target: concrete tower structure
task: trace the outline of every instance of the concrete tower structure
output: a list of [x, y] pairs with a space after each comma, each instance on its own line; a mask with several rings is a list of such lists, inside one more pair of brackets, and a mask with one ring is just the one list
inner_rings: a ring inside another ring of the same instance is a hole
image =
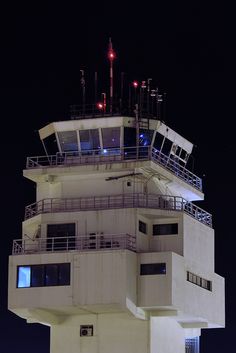
[[36, 202], [25, 207], [25, 218], [22, 225], [22, 238], [14, 241], [12, 253], [9, 259], [9, 293], [8, 300], [9, 310], [31, 323], [40, 323], [51, 326], [51, 353], [197, 353], [199, 349], [199, 337], [202, 329], [224, 327], [224, 279], [214, 272], [214, 234], [211, 215], [193, 202], [204, 199], [201, 179], [186, 168], [193, 147], [191, 143], [154, 116], [140, 113], [137, 105], [135, 115], [98, 112], [88, 115], [83, 106], [83, 114], [74, 112], [72, 120], [51, 123], [38, 131], [45, 150], [45, 156], [28, 157], [23, 176], [36, 183]]

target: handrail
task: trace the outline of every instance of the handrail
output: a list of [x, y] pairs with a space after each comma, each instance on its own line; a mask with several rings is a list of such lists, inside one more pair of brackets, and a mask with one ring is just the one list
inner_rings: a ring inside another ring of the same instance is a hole
[[110, 250], [127, 249], [132, 251], [136, 251], [136, 240], [134, 236], [129, 234], [96, 234], [92, 235], [74, 236], [38, 238], [34, 240], [30, 239], [19, 239], [13, 240], [12, 254], [15, 255], [35, 253], [49, 252], [68, 251], [80, 251], [103, 250]]
[[158, 150], [150, 146], [136, 146], [134, 147], [126, 147], [118, 148], [102, 149], [79, 151], [58, 153], [55, 155], [28, 157], [27, 158], [26, 168], [28, 169], [48, 167], [69, 166], [79, 165], [111, 163], [137, 161], [141, 161], [150, 160], [155, 163], [160, 165], [165, 168], [190, 185], [201, 191], [202, 191], [202, 180], [197, 176], [178, 163], [178, 161], [171, 156], [167, 156]]
[[152, 194], [132, 193], [134, 194], [124, 194], [88, 197], [72, 198], [46, 198], [25, 207], [25, 220], [26, 220], [36, 215], [46, 213], [69, 212], [77, 211], [96, 210], [122, 208], [149, 208], [179, 211], [184, 212], [193, 217], [200, 222], [212, 227], [212, 216], [201, 208], [179, 196], [162, 195]]

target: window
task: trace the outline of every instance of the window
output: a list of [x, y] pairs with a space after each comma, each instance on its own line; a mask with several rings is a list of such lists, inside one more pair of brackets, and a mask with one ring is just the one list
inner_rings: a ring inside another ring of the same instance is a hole
[[17, 288], [37, 287], [52, 286], [57, 286], [70, 285], [70, 263], [63, 263], [59, 264], [46, 264], [38, 265], [22, 266], [18, 266], [17, 271]]
[[61, 148], [61, 149], [63, 152], [74, 151], [78, 151], [78, 146], [77, 135], [76, 131], [66, 131], [64, 132], [58, 132], [58, 137]]
[[98, 129], [91, 129], [89, 130], [81, 130], [79, 131], [80, 139], [81, 151], [92, 150], [96, 150], [100, 149], [99, 134], [99, 133]]
[[139, 231], [145, 234], [147, 234], [147, 224], [139, 220]]
[[153, 263], [149, 264], [141, 264], [140, 267], [140, 275], [153, 275], [162, 274], [166, 274], [166, 263]]
[[119, 127], [117, 128], [102, 128], [102, 132], [103, 146], [104, 149], [109, 148], [118, 148], [117, 152], [118, 150], [119, 152], [120, 142], [120, 129]]
[[68, 223], [64, 224], [48, 224], [47, 227], [47, 250], [50, 251], [71, 250], [75, 249], [75, 223]]
[[153, 227], [153, 235], [167, 235], [178, 234], [178, 223], [169, 223], [167, 224], [154, 224]]
[[187, 272], [187, 281], [199, 286], [210, 291], [212, 291], [212, 282], [209, 280], [203, 278], [199, 276], [188, 271]]

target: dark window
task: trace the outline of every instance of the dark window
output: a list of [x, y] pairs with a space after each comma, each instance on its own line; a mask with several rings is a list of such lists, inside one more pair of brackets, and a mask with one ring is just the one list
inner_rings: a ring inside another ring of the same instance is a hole
[[42, 265], [35, 265], [31, 266], [31, 287], [40, 287], [45, 285], [44, 282], [44, 266]]
[[147, 224], [139, 220], [139, 231], [145, 234], [147, 234]]
[[55, 133], [54, 133], [43, 139], [44, 146], [46, 150], [48, 155], [54, 155], [59, 151], [57, 143], [57, 139], [56, 138]]
[[47, 227], [47, 250], [51, 251], [70, 250], [75, 248], [75, 223], [69, 223], [65, 224], [48, 224]]
[[63, 263], [58, 265], [58, 285], [70, 285], [70, 263]]
[[164, 263], [152, 263], [150, 264], [141, 264], [140, 269], [140, 275], [151, 275], [162, 274], [166, 274], [166, 264]]
[[49, 265], [45, 265], [45, 285], [48, 286], [53, 286], [58, 285], [58, 265], [54, 264], [47, 264]]
[[38, 265], [18, 266], [17, 273], [17, 288], [38, 287], [51, 286], [55, 286], [70, 285], [70, 263], [62, 263], [60, 264], [46, 264]]
[[162, 147], [162, 151], [161, 152], [167, 156], [169, 156], [171, 149], [173, 143], [167, 138], [165, 138], [164, 143]]
[[163, 135], [162, 135], [158, 132], [156, 132], [155, 139], [153, 146], [153, 147], [159, 151], [161, 150], [162, 145], [164, 137]]
[[188, 271], [187, 272], [187, 281], [199, 286], [210, 291], [212, 291], [212, 282], [209, 280], [203, 278], [199, 276]]
[[178, 223], [170, 223], [168, 224], [154, 224], [153, 227], [153, 235], [165, 235], [178, 234]]

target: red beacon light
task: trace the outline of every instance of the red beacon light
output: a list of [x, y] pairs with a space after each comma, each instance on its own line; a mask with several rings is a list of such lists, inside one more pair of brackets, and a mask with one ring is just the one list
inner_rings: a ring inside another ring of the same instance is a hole
[[104, 108], [104, 104], [100, 102], [98, 104], [97, 102], [97, 107], [99, 110], [103, 110]]
[[134, 88], [137, 88], [138, 86], [138, 82], [137, 81], [133, 81], [133, 83], [132, 83]]
[[110, 49], [108, 52], [108, 58], [111, 62], [112, 61], [115, 59], [116, 55], [113, 49]]

